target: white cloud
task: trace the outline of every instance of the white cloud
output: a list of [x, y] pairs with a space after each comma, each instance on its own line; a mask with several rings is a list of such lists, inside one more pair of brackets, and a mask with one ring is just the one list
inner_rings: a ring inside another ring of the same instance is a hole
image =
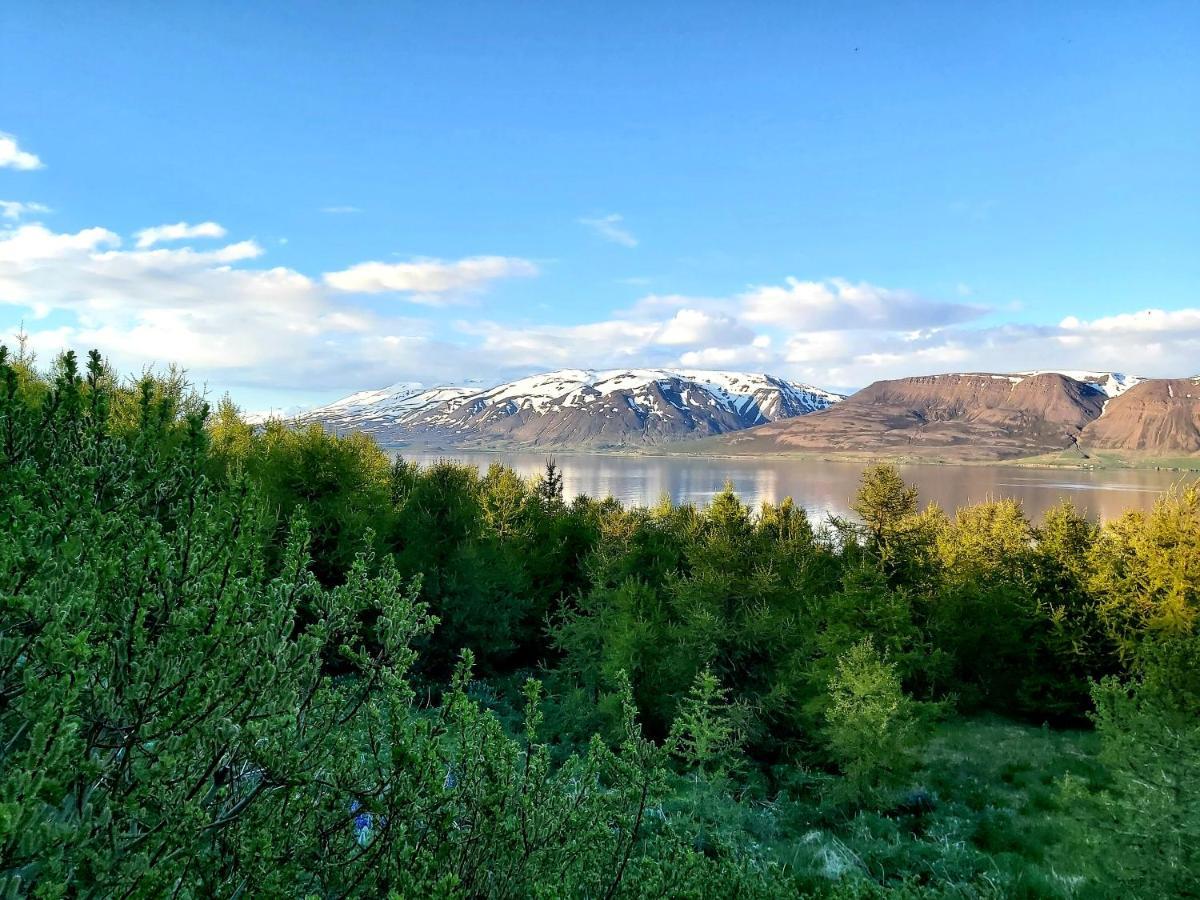
[[289, 268], [239, 269], [230, 265], [260, 256], [262, 249], [249, 240], [202, 252], [190, 248], [121, 250], [119, 236], [104, 228], [92, 228], [73, 233], [56, 233], [36, 224], [0, 233], [0, 303], [65, 314], [74, 319], [71, 325], [55, 329], [54, 339], [78, 349], [99, 347], [130, 371], [147, 363], [173, 361], [206, 373], [233, 372], [238, 380], [276, 382], [292, 377], [308, 356], [318, 382], [324, 365], [316, 346], [328, 339], [372, 329], [371, 319], [331, 306], [320, 283]]
[[397, 292], [419, 302], [445, 304], [483, 288], [498, 278], [534, 275], [537, 267], [523, 259], [497, 256], [356, 265], [320, 276], [258, 262], [266, 251], [254, 241], [233, 241], [199, 250], [189, 246], [125, 247], [116, 232], [100, 227], [60, 233], [38, 223], [0, 228], [0, 307], [9, 307], [8, 330], [22, 320], [46, 326], [30, 333], [43, 356], [68, 346], [80, 351], [99, 346], [123, 371], [136, 371], [147, 363], [175, 361], [225, 388], [262, 388], [280, 395], [295, 391], [350, 390], [404, 380], [486, 380], [563, 366], [679, 366], [762, 370], [834, 388], [854, 388], [881, 378], [962, 370], [1007, 371], [1048, 367], [1114, 369], [1152, 376], [1196, 374], [1200, 357], [1200, 308], [1152, 309], [1043, 324], [980, 324], [981, 307], [921, 298], [909, 292], [840, 280], [761, 286], [728, 297], [646, 296], [627, 309], [575, 324], [539, 324], [508, 320], [446, 322], [435, 313], [406, 317], [355, 293]]
[[[147, 364], [176, 362], [188, 368], [198, 380], [214, 380], [223, 387], [258, 387], [276, 392], [342, 390], [398, 380], [397, 371], [411, 378], [437, 380], [490, 374], [505, 362], [491, 360], [476, 347], [436, 340], [429, 320], [377, 313], [358, 299], [333, 290], [324, 280], [284, 267], [263, 267], [252, 264], [265, 250], [253, 241], [239, 241], [201, 251], [190, 247], [123, 248], [120, 236], [104, 227], [59, 233], [35, 223], [0, 231], [0, 306], [14, 310], [0, 321], [5, 337], [15, 332], [21, 320], [37, 322], [52, 314], [58, 318], [31, 334], [44, 358], [68, 347], [81, 351], [98, 346], [123, 371], [137, 371]], [[440, 264], [458, 276], [419, 281], [425, 289], [478, 286], [481, 275], [473, 261]], [[530, 271], [516, 264], [512, 270], [518, 274]]]
[[685, 307], [664, 318], [630, 316], [574, 325], [505, 324], [493, 321], [455, 323], [460, 333], [478, 339], [479, 358], [498, 368], [521, 369], [553, 368], [570, 366], [603, 367], [666, 365], [700, 366], [722, 364], [731, 359], [762, 360], [771, 357], [769, 339], [757, 335], [728, 316]]
[[217, 262], [227, 263], [256, 258], [264, 253], [263, 248], [252, 239], [231, 244], [207, 254], [198, 254], [212, 259]]
[[789, 278], [782, 286], [758, 286], [732, 297], [697, 297], [659, 293], [642, 297], [629, 309], [617, 311], [607, 320], [568, 326], [509, 325], [495, 322], [459, 324], [463, 333], [481, 338], [481, 348], [491, 360], [514, 367], [641, 365], [679, 365], [707, 368], [748, 368], [799, 376], [818, 384], [842, 386], [853, 381], [831, 382], [831, 370], [840, 379], [853, 379], [885, 366], [892, 355], [898, 360], [906, 354], [924, 354], [923, 362], [931, 362], [940, 331], [984, 314], [981, 307], [927, 300], [911, 293], [837, 279], [812, 283]]
[[135, 236], [137, 240], [137, 248], [147, 248], [159, 243], [198, 238], [208, 238], [221, 239], [227, 234], [226, 229], [216, 222], [208, 221], [193, 225], [186, 222], [181, 222], [156, 226], [140, 230]]
[[700, 310], [715, 315], [737, 316], [738, 312], [737, 302], [731, 298], [704, 297], [676, 294], [649, 294], [640, 298], [627, 310], [619, 311], [613, 315], [641, 319], [659, 319], [675, 315], [678, 311], [686, 308]]
[[51, 212], [50, 208], [43, 204], [35, 202], [7, 201], [0, 200], [0, 218], [15, 221], [25, 216]]
[[[878, 379], [959, 371], [1008, 372], [1053, 367], [1126, 371], [1149, 376], [1192, 375], [1200, 368], [1200, 309], [1149, 310], [1082, 321], [1070, 318], [1056, 325], [1015, 323], [979, 325], [985, 307], [923, 298], [913, 293], [836, 279], [815, 283], [790, 279], [778, 287], [757, 287], [729, 298], [700, 298], [677, 295], [650, 295], [605, 320], [569, 326], [524, 326], [495, 323], [460, 323], [462, 333], [480, 338], [481, 358], [495, 365], [526, 370], [564, 366], [677, 365], [702, 368], [744, 368], [770, 372], [832, 388], [855, 389]], [[1127, 340], [1130, 332], [1138, 335], [1137, 343]]]
[[604, 240], [627, 247], [632, 248], [638, 246], [638, 240], [628, 229], [622, 226], [623, 216], [614, 213], [596, 217], [585, 217], [578, 220], [579, 224], [585, 225], [591, 229]]
[[778, 372], [778, 358], [765, 347], [751, 343], [743, 346], [727, 347], [706, 347], [681, 354], [679, 362], [686, 367], [706, 369], [722, 369], [764, 371], [774, 374]]
[[8, 263], [15, 264], [45, 262], [92, 251], [104, 246], [116, 246], [120, 244], [120, 237], [109, 230], [97, 227], [82, 230], [73, 234], [52, 232], [40, 224], [33, 224], [0, 233], [0, 264]]
[[624, 320], [612, 320], [578, 325], [508, 325], [490, 321], [478, 322], [461, 321], [455, 324], [461, 333], [478, 339], [479, 357], [497, 367], [533, 369], [571, 366], [596, 367], [656, 364], [671, 358], [671, 351], [655, 349], [654, 340], [661, 327], [659, 323], [641, 323]]
[[752, 288], [739, 298], [745, 319], [750, 322], [794, 329], [906, 329], [949, 325], [977, 319], [988, 311], [980, 306], [929, 300], [906, 291], [884, 288], [864, 282], [854, 283], [837, 278], [824, 281], [803, 281], [789, 277], [783, 286], [760, 286]]
[[530, 277], [538, 274], [538, 268], [533, 262], [519, 258], [499, 256], [478, 256], [450, 262], [437, 259], [419, 259], [403, 263], [366, 262], [324, 275], [325, 284], [337, 291], [370, 294], [390, 292], [407, 294], [410, 301], [430, 305], [444, 305], [480, 290], [495, 280], [514, 277]]
[[724, 347], [748, 344], [754, 340], [754, 333], [731, 317], [723, 314], [716, 314], [693, 308], [684, 308], [677, 311], [673, 317], [664, 323], [655, 339], [658, 344], [673, 346], [695, 346]]
[[35, 154], [22, 150], [14, 136], [0, 132], [0, 168], [11, 168], [19, 170], [33, 170], [43, 168], [44, 164]]
[[353, 214], [360, 213], [364, 210], [358, 207], [350, 205], [335, 205], [322, 207], [321, 211], [328, 214]]
[[1138, 312], [1128, 313], [1099, 318], [1091, 321], [1084, 321], [1072, 316], [1062, 320], [1060, 327], [1066, 331], [1084, 334], [1123, 334], [1133, 332], [1141, 334], [1156, 333], [1167, 335], [1185, 333], [1200, 334], [1200, 309], [1190, 308], [1179, 310], [1145, 309]]
[[1185, 377], [1200, 372], [1200, 308], [1170, 311], [1155, 309], [1104, 317], [1088, 322], [1070, 316], [1058, 325], [1010, 323], [983, 328], [953, 327], [912, 332], [852, 331], [795, 335], [788, 341], [787, 372], [816, 381], [823, 377], [831, 387], [858, 387], [879, 379], [960, 371], [1010, 372], [1050, 368], [1126, 372], [1151, 377]]
[[809, 331], [790, 335], [786, 340], [784, 347], [784, 359], [787, 363], [808, 366], [825, 363], [833, 364], [854, 356], [860, 346], [859, 336], [853, 332], [829, 331]]

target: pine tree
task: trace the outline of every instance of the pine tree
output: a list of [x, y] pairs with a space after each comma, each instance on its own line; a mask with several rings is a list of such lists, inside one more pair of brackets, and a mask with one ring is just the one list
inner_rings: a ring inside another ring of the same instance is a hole
[[860, 797], [871, 796], [883, 788], [897, 785], [912, 767], [911, 749], [915, 739], [916, 723], [912, 702], [902, 689], [896, 666], [877, 651], [869, 636], [853, 646], [839, 658], [837, 670], [830, 683], [830, 705], [827, 711], [827, 736], [830, 749], [844, 772], [851, 793]]
[[553, 457], [549, 457], [546, 461], [544, 471], [537, 484], [536, 494], [543, 504], [548, 507], [559, 507], [564, 503], [563, 484], [563, 477]]
[[904, 518], [916, 514], [918, 493], [916, 487], [905, 484], [897, 469], [893, 466], [885, 464], [876, 464], [867, 469], [862, 476], [860, 486], [852, 506], [853, 510], [865, 524], [871, 534], [878, 542], [899, 525]]
[[733, 764], [742, 742], [736, 707], [728, 701], [728, 690], [723, 688], [707, 665], [697, 674], [687, 695], [680, 703], [679, 710], [671, 728], [669, 742], [674, 753], [687, 764], [697, 770], [702, 778], [726, 772]]

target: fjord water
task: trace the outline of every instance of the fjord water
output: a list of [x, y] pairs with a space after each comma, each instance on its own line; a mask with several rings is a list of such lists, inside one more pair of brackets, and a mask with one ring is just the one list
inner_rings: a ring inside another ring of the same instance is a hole
[[[762, 501], [776, 502], [789, 496], [813, 516], [846, 515], [865, 464], [804, 459], [660, 457], [570, 453], [554, 453], [449, 451], [442, 453], [402, 453], [404, 457], [424, 464], [447, 458], [475, 465], [482, 471], [498, 461], [529, 477], [540, 473], [551, 454], [562, 471], [566, 498], [584, 494], [596, 497], [612, 496], [630, 505], [650, 505], [666, 493], [675, 502], [707, 503], [730, 480], [743, 501], [756, 506]], [[1064, 497], [1078, 508], [1100, 521], [1115, 518], [1130, 509], [1150, 509], [1160, 494], [1177, 484], [1193, 483], [1199, 473], [1137, 469], [1094, 470], [1072, 469], [1043, 469], [1003, 466], [908, 465], [899, 467], [904, 478], [919, 487], [921, 503], [935, 502], [948, 511], [969, 503], [1009, 497], [1021, 500], [1027, 515], [1035, 520]]]

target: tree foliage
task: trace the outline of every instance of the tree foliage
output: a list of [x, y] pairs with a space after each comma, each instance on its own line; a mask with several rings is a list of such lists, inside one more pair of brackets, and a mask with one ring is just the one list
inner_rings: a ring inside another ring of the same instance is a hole
[[720, 774], [737, 765], [737, 756], [740, 750], [741, 738], [738, 710], [728, 702], [726, 690], [722, 688], [710, 669], [706, 668], [698, 673], [688, 693], [681, 703], [671, 728], [669, 744], [673, 752], [689, 766], [695, 768], [702, 778], [710, 774]]
[[[661, 794], [665, 772], [662, 750], [641, 737], [626, 690], [621, 740], [613, 747], [599, 740], [557, 765], [537, 738], [540, 697], [531, 683], [524, 740], [508, 734], [495, 716], [468, 698], [469, 652], [437, 707], [419, 708], [409, 671], [436, 620], [391, 555], [375, 556], [370, 533], [349, 563], [341, 556], [353, 543], [349, 534], [326, 531], [324, 580], [314, 572], [312, 511], [329, 523], [357, 517], [388, 476], [358, 442], [338, 443], [310, 431], [289, 437], [274, 429], [234, 444], [245, 457], [233, 467], [205, 428], [204, 405], [145, 379], [131, 390], [115, 389], [96, 355], [84, 377], [68, 354], [40, 399], [32, 404], [0, 354], [0, 431], [5, 438], [0, 477], [0, 884], [5, 896], [409, 896], [631, 895], [644, 867], [653, 878], [659, 859], [675, 859], [694, 874], [711, 867], [664, 829], [650, 829], [647, 814]], [[280, 496], [303, 495], [286, 510], [287, 533], [279, 539]], [[337, 496], [340, 479], [358, 479], [363, 491]], [[238, 425], [226, 411], [217, 423], [219, 439]], [[319, 483], [302, 486], [293, 466]]]
[[[1062, 788], [1078, 809], [1079, 864], [1130, 896], [1187, 894], [1196, 868], [1200, 698], [1200, 489], [1179, 489], [1148, 512], [1098, 524], [1063, 504], [1034, 524], [1013, 500], [923, 511], [896, 469], [878, 465], [865, 472], [852, 521], [816, 521], [789, 500], [749, 509], [728, 486], [703, 508], [663, 501], [648, 509], [565, 495], [557, 463], [530, 481], [497, 464], [484, 473], [450, 461], [422, 467], [391, 457], [370, 440], [292, 423], [247, 424], [228, 397], [212, 413], [178, 370], [124, 382], [93, 352], [84, 364], [68, 353], [39, 373], [30, 354], [0, 349], [0, 896], [794, 896], [803, 889], [870, 895], [897, 887], [872, 864], [826, 846], [824, 882], [802, 882], [758, 841], [730, 838], [711, 805], [760, 816], [796, 803], [793, 860], [834, 821], [921, 834], [929, 800], [913, 780], [927, 712], [954, 710], [1097, 728], [1106, 779]], [[1017, 840], [979, 803], [978, 840], [1005, 847]], [[897, 866], [933, 880], [939, 864]], [[982, 875], [961, 890], [977, 896], [990, 882]], [[1004, 890], [1043, 893], [1015, 879]]]
[[829, 684], [830, 704], [826, 713], [827, 727], [826, 732], [831, 751], [847, 778], [847, 786], [854, 794], [862, 796], [902, 782], [913, 765], [911, 753], [916, 737], [916, 719], [910, 698], [903, 692], [895, 665], [881, 655], [870, 638], [863, 638], [839, 657], [836, 671]]

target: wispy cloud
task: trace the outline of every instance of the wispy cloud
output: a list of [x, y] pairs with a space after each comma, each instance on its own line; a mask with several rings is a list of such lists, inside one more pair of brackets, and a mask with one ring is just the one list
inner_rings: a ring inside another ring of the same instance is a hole
[[43, 204], [35, 202], [7, 201], [0, 199], [0, 218], [14, 221], [30, 215], [42, 214], [51, 212], [50, 208]]
[[333, 205], [331, 206], [322, 207], [321, 211], [328, 214], [350, 214], [361, 213], [363, 210], [359, 207], [351, 205]]
[[0, 132], [0, 168], [11, 168], [19, 170], [36, 170], [44, 167], [43, 163], [37, 155], [23, 150], [19, 147], [16, 137]]
[[159, 243], [198, 238], [211, 238], [218, 239], [224, 237], [227, 233], [225, 228], [215, 222], [209, 221], [193, 225], [186, 222], [181, 222], [150, 227], [140, 231], [135, 235], [138, 248], [149, 248]]
[[583, 217], [578, 220], [579, 224], [589, 227], [599, 236], [607, 241], [631, 248], [638, 246], [638, 240], [628, 229], [622, 226], [623, 218], [620, 214], [614, 213], [596, 217]]
[[765, 285], [752, 288], [739, 298], [747, 321], [799, 330], [903, 330], [944, 326], [977, 319], [990, 311], [985, 307], [973, 304], [930, 300], [907, 291], [886, 288], [864, 282], [854, 283], [838, 278], [821, 281], [804, 281], [789, 277], [783, 285]]
[[327, 273], [324, 277], [325, 283], [335, 291], [372, 294], [395, 292], [404, 294], [413, 302], [436, 306], [449, 304], [481, 289], [496, 280], [514, 277], [530, 277], [538, 274], [538, 267], [532, 262], [522, 258], [498, 256], [477, 256], [454, 261], [435, 259], [418, 259], [402, 263], [364, 262], [340, 271]]

